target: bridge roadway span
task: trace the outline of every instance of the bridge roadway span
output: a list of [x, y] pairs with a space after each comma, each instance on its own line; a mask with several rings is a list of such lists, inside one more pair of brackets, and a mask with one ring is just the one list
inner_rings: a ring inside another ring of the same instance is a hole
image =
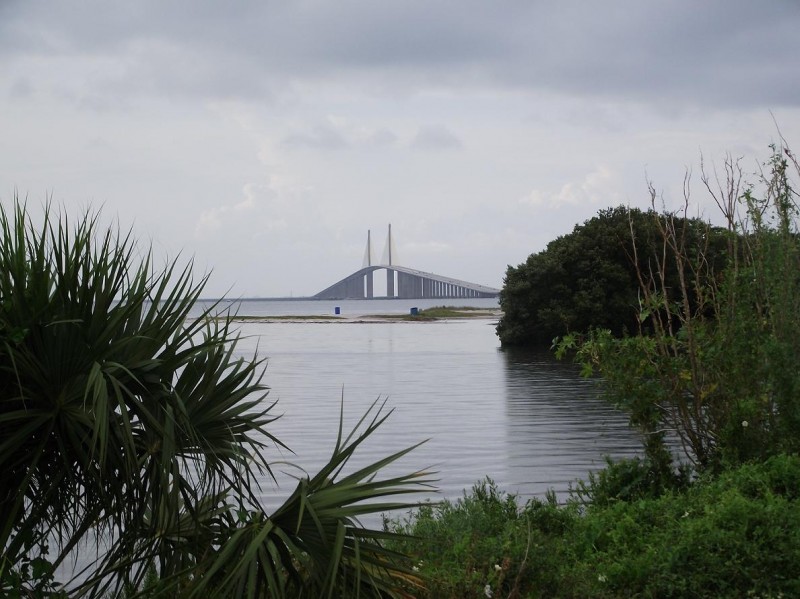
[[[387, 298], [413, 299], [434, 298], [482, 298], [497, 297], [500, 290], [486, 286], [395, 265], [378, 265], [364, 267], [313, 296], [318, 299], [373, 299], [373, 272], [384, 268], [387, 272]], [[396, 294], [395, 291], [395, 272], [396, 276]]]

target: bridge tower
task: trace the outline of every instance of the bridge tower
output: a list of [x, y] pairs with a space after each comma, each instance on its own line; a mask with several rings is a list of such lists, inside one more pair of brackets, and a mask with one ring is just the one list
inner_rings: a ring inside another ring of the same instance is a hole
[[[365, 296], [368, 300], [374, 298], [373, 270], [368, 270], [365, 276], [366, 286], [366, 291]], [[371, 232], [372, 231], [368, 230], [367, 244], [362, 268], [368, 268], [372, 266]]]
[[[386, 268], [387, 276], [387, 297], [392, 298], [395, 296], [394, 288], [395, 278], [395, 272], [390, 268]], [[392, 266], [392, 247], [391, 224], [388, 224], [388, 231], [387, 245], [388, 255], [388, 266]]]

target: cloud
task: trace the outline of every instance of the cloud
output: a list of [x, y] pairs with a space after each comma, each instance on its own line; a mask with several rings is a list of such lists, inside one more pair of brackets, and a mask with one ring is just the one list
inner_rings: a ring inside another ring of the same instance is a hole
[[224, 206], [221, 207], [202, 211], [199, 216], [195, 226], [195, 237], [202, 238], [219, 230], [222, 226], [222, 217], [228, 209]]
[[428, 241], [426, 242], [411, 242], [402, 244], [402, 249], [404, 254], [408, 254], [409, 256], [418, 255], [426, 256], [431, 254], [448, 253], [455, 251], [451, 244], [439, 241]]
[[535, 207], [543, 207], [551, 209], [557, 209], [563, 206], [610, 206], [618, 204], [623, 200], [618, 190], [621, 188], [619, 179], [606, 166], [600, 166], [593, 171], [585, 175], [582, 180], [565, 183], [557, 192], [550, 193], [537, 189], [532, 190], [528, 195], [521, 199], [520, 203]]
[[267, 184], [247, 183], [242, 187], [242, 198], [238, 203], [226, 204], [202, 210], [198, 216], [195, 226], [195, 238], [200, 239], [217, 234], [222, 229], [236, 228], [240, 233], [245, 232], [252, 236], [255, 227], [263, 231], [270, 231], [288, 228], [284, 211], [280, 209], [281, 199], [276, 189], [277, 185], [270, 180]]
[[370, 132], [366, 137], [364, 141], [365, 145], [375, 147], [387, 147], [396, 145], [399, 137], [391, 131], [385, 128], [381, 128]]
[[331, 123], [322, 123], [314, 126], [309, 130], [295, 132], [291, 133], [284, 138], [282, 143], [285, 147], [292, 148], [307, 148], [325, 150], [340, 149], [349, 145], [343, 134]]
[[305, 128], [296, 129], [284, 136], [281, 143], [283, 147], [294, 149], [299, 148], [323, 150], [336, 150], [346, 148], [360, 148], [375, 149], [392, 147], [397, 145], [399, 138], [393, 131], [383, 126], [376, 127], [365, 124], [357, 124], [348, 119], [329, 116], [325, 121]]
[[279, 3], [239, 2], [234, 7], [207, 0], [189, 4], [145, 0], [124, 5], [96, 0], [78, 3], [34, 1], [0, 3], [0, 57], [6, 63], [23, 56], [41, 60], [59, 57], [74, 64], [102, 55], [111, 59], [63, 85], [91, 85], [120, 100], [133, 92], [160, 95], [178, 93], [209, 98], [248, 96], [263, 102], [279, 89], [288, 92], [298, 84], [338, 82], [362, 91], [383, 89], [385, 94], [410, 93], [441, 87], [546, 91], [602, 97], [634, 97], [650, 103], [669, 105], [699, 105], [711, 101], [732, 106], [800, 104], [800, 67], [796, 59], [800, 42], [794, 33], [800, 23], [800, 6], [793, 2], [754, 3], [747, 0], [678, 0], [668, 3], [645, 3], [634, 0], [589, 4], [577, 0], [549, 3], [509, 0], [497, 4], [474, 0], [431, 2], [416, 0], [400, 3], [329, 2]]
[[434, 125], [432, 126], [425, 126], [420, 128], [411, 143], [411, 147], [415, 149], [428, 150], [438, 150], [457, 149], [464, 146], [459, 138], [445, 127], [441, 125]]
[[17, 77], [9, 87], [9, 94], [12, 98], [26, 100], [32, 96], [35, 90], [29, 78], [25, 77]]
[[401, 235], [423, 219], [435, 220], [425, 236], [417, 230], [408, 238], [450, 245], [452, 252], [430, 247], [435, 272], [483, 271], [478, 280], [499, 281], [505, 267], [610, 204], [645, 201], [644, 170], [665, 188], [665, 197], [681, 198], [683, 171], [701, 149], [711, 160], [727, 151], [758, 157], [774, 131], [770, 109], [789, 141], [800, 136], [800, 5], [791, 0], [757, 3], [747, 0], [677, 0], [662, 3], [620, 0], [611, 3], [454, 0], [257, 2], [245, 0], [228, 5], [208, 0], [139, 0], [135, 2], [0, 0], [0, 193], [8, 197], [14, 188], [36, 195], [54, 188], [57, 198], [76, 203], [95, 199], [174, 251], [194, 252], [224, 278], [266, 294], [323, 286], [333, 262], [345, 268], [351, 253], [360, 264], [362, 231], [392, 221]]
[[243, 188], [243, 193], [244, 199], [233, 207], [234, 211], [242, 212], [252, 210], [256, 207], [257, 203], [263, 198], [267, 198], [274, 197], [275, 193], [268, 185], [262, 185], [251, 183], [246, 183]]

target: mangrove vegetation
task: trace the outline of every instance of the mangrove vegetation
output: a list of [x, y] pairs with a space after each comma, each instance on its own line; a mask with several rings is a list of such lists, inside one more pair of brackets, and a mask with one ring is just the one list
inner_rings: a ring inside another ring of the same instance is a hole
[[658, 262], [662, 263], [665, 286], [675, 287], [679, 284], [677, 271], [662, 258], [664, 248], [660, 230], [668, 220], [681, 229], [688, 245], [694, 247], [702, 246], [705, 258], [718, 265], [725, 260], [726, 240], [724, 229], [711, 226], [699, 219], [620, 206], [599, 211], [598, 215], [575, 227], [572, 232], [550, 242], [545, 250], [530, 255], [524, 264], [508, 267], [499, 300], [502, 313], [496, 332], [504, 346], [528, 346], [549, 348], [557, 337], [594, 328], [607, 329], [615, 336], [637, 331], [640, 324], [637, 311], [640, 292], [639, 274]]
[[676, 212], [657, 212], [657, 191], [650, 189], [652, 210], [608, 209], [507, 273], [501, 300], [505, 315], [497, 328], [504, 345], [554, 343], [558, 356], [577, 360], [586, 376], [598, 376], [606, 397], [625, 411], [644, 439], [643, 457], [614, 463], [575, 485], [566, 505], [558, 505], [555, 495], [522, 503], [486, 479], [461, 499], [428, 506], [387, 523], [387, 529], [416, 536], [419, 542], [401, 541], [397, 550], [410, 554], [428, 582], [426, 597], [792, 597], [800, 595], [800, 374], [800, 244], [797, 184], [800, 166], [787, 145], [781, 143], [753, 176], [745, 175], [740, 160], [726, 159], [721, 175], [701, 169], [701, 184], [721, 212], [721, 227], [688, 217], [693, 205], [688, 190], [682, 207]]

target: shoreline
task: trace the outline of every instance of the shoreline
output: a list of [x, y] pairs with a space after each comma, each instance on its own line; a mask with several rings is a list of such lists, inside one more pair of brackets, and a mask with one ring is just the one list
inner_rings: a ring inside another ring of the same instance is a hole
[[235, 316], [231, 318], [231, 322], [238, 323], [259, 323], [270, 324], [281, 323], [346, 324], [401, 323], [423, 324], [437, 322], [471, 320], [487, 320], [496, 321], [502, 315], [502, 311], [498, 309], [455, 310], [453, 314], [445, 316], [427, 316], [423, 313], [418, 315], [404, 314], [364, 314], [351, 316], [333, 315], [291, 315], [269, 316]]

